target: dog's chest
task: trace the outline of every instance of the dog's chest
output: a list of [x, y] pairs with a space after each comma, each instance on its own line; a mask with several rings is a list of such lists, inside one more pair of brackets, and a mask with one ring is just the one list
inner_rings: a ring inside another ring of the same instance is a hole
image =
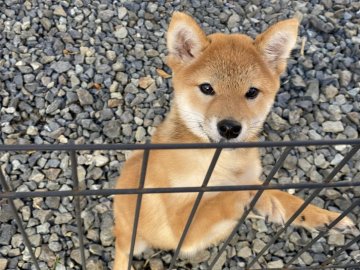
[[[250, 184], [258, 180], [261, 172], [260, 164], [258, 160], [253, 160], [247, 156], [235, 151], [223, 151], [220, 156], [212, 173], [208, 186], [220, 186], [233, 185]], [[177, 164], [178, 169], [173, 171], [169, 172], [171, 186], [177, 187], [184, 186], [201, 186], [203, 183], [209, 168], [213, 156], [213, 152], [205, 155], [199, 151], [187, 156], [182, 163]]]

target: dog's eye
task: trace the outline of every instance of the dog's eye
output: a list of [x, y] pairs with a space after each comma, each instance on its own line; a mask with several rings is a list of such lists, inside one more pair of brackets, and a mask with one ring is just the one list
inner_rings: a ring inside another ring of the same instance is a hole
[[258, 96], [259, 92], [260, 91], [256, 88], [252, 87], [246, 92], [245, 97], [248, 99], [254, 99]]
[[202, 93], [206, 94], [207, 95], [214, 95], [215, 93], [215, 92], [212, 87], [209, 83], [204, 83], [199, 86], [199, 87]]

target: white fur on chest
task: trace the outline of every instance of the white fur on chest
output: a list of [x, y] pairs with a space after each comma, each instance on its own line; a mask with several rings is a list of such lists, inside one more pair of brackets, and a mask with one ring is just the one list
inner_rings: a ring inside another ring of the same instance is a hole
[[[258, 160], [250, 160], [244, 155], [242, 155], [235, 151], [229, 151], [223, 150], [210, 179], [208, 186], [218, 186], [243, 185], [257, 183], [261, 172], [260, 164]], [[200, 186], [203, 184], [206, 175], [212, 159], [212, 155], [207, 154], [207, 155], [202, 154], [201, 151], [195, 151], [191, 154], [188, 153], [188, 158], [184, 160], [185, 164], [178, 164], [179, 169], [174, 171], [169, 172], [170, 183], [172, 187], [183, 187], [187, 186], [191, 187]]]

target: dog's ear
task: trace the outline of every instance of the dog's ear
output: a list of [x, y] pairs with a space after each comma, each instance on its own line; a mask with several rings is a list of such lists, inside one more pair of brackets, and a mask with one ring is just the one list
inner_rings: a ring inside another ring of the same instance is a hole
[[264, 32], [258, 36], [255, 40], [255, 46], [259, 49], [265, 60], [273, 71], [278, 75], [285, 71], [286, 65], [286, 61], [296, 43], [298, 32], [299, 21], [295, 18], [276, 23]]
[[209, 42], [205, 34], [197, 23], [189, 16], [184, 13], [178, 12], [174, 12], [169, 27], [167, 34], [167, 45], [169, 53], [168, 57], [168, 61], [173, 62], [182, 63], [186, 63], [194, 59], [199, 56], [204, 49], [208, 46]]

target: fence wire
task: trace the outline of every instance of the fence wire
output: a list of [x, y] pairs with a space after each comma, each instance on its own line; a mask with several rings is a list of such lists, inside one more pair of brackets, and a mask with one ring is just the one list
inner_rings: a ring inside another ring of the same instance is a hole
[[[205, 192], [251, 191], [257, 191], [235, 227], [223, 244], [215, 257], [208, 265], [207, 270], [212, 269], [226, 248], [258, 201], [265, 190], [276, 189], [308, 189], [313, 191], [296, 212], [287, 221], [281, 229], [273, 236], [259, 253], [248, 263], [244, 269], [257, 269], [252, 268], [279, 237], [293, 222], [322, 190], [326, 188], [355, 187], [360, 186], [360, 179], [348, 181], [331, 182], [337, 174], [360, 149], [360, 139], [348, 140], [295, 141], [270, 142], [233, 143], [187, 144], [116, 144], [110, 145], [106, 144], [84, 145], [67, 144], [63, 145], [0, 145], [0, 152], [29, 151], [66, 151], [70, 153], [72, 178], [74, 184], [73, 190], [20, 192], [12, 191], [1, 168], [0, 171], [0, 182], [1, 188], [0, 199], [7, 199], [12, 213], [34, 265], [36, 270], [40, 270], [39, 263], [34, 253], [33, 247], [25, 230], [20, 216], [14, 203], [14, 199], [20, 199], [40, 197], [74, 196], [75, 217], [78, 230], [79, 245], [82, 269], [86, 269], [83, 223], [81, 217], [81, 207], [80, 202], [81, 196], [91, 196], [96, 195], [100, 196], [137, 194], [135, 214], [129, 256], [128, 270], [131, 269], [143, 194], [168, 193], [188, 193], [193, 192], [198, 193], [178, 244], [168, 268], [170, 270], [174, 268], [183, 243], [190, 228], [201, 200]], [[124, 189], [80, 190], [77, 172], [77, 151], [94, 151], [96, 150], [143, 150], [144, 152], [138, 188]], [[183, 149], [211, 149], [215, 149], [214, 155], [201, 186], [197, 187], [182, 187], [144, 188], [149, 156], [152, 150]], [[252, 148], [277, 147], [285, 148], [262, 185], [207, 186], [222, 150], [229, 148]], [[351, 149], [345, 156], [325, 178], [322, 183], [304, 183], [270, 184], [271, 180], [279, 170], [292, 149], [307, 146], [334, 146], [337, 145], [350, 145]], [[267, 268], [274, 269], [360, 269], [360, 261], [356, 263], [340, 265], [330, 263], [335, 263], [335, 259], [360, 239], [360, 235], [356, 236], [326, 259], [321, 265], [301, 267], [293, 266], [297, 259], [347, 215], [356, 207], [360, 206], [360, 199], [354, 199], [351, 205], [336, 219], [330, 223], [327, 227], [308, 243], [290, 260], [281, 268]]]

